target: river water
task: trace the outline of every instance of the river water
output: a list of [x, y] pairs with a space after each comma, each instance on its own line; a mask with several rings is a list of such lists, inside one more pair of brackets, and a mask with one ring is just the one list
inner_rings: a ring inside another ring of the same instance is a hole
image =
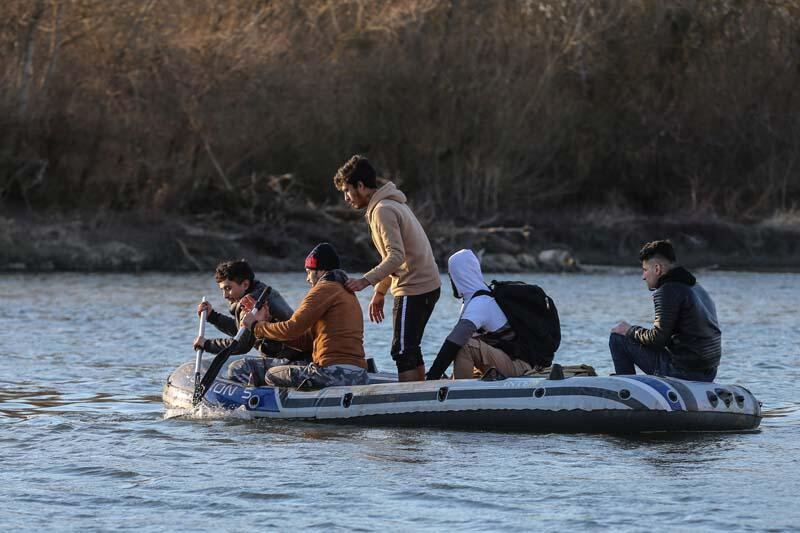
[[[160, 395], [166, 376], [180, 363], [194, 358], [190, 343], [197, 331], [196, 302], [205, 294], [218, 309], [224, 305], [211, 276], [181, 274], [109, 275], [0, 275], [0, 524], [3, 530], [221, 530], [317, 528], [327, 530], [649, 530], [654, 528], [716, 530], [784, 530], [800, 528], [800, 414], [800, 339], [797, 314], [800, 275], [700, 272], [698, 277], [716, 301], [723, 329], [724, 355], [717, 382], [744, 384], [762, 401], [767, 415], [757, 433], [634, 437], [352, 428], [301, 423], [252, 422], [231, 416], [208, 419], [165, 418]], [[534, 274], [514, 277], [542, 285], [558, 303], [564, 339], [556, 360], [566, 364], [588, 363], [604, 374], [612, 371], [607, 345], [608, 329], [619, 319], [647, 325], [652, 318], [652, 300], [635, 270], [613, 270], [584, 274]], [[429, 363], [455, 320], [459, 303], [444, 291], [426, 333], [424, 350]], [[392, 325], [366, 325], [367, 351], [384, 370], [393, 368], [388, 353]], [[306, 291], [303, 273], [260, 276], [296, 306]], [[369, 296], [360, 294], [364, 310]]]

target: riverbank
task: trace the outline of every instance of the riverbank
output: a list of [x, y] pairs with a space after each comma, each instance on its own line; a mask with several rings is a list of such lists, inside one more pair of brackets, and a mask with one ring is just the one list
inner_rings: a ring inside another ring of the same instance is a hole
[[[278, 224], [245, 224], [214, 216], [169, 216], [150, 213], [73, 213], [50, 215], [26, 212], [0, 218], [0, 271], [17, 272], [82, 271], [86, 272], [209, 271], [222, 259], [245, 258], [259, 271], [298, 271], [308, 250], [319, 241], [331, 241], [340, 251], [345, 269], [362, 272], [379, 261], [361, 213], [341, 208], [298, 208]], [[659, 238], [671, 238], [676, 245], [682, 261], [686, 266], [732, 270], [800, 271], [800, 225], [795, 221], [769, 221], [747, 224], [708, 218], [655, 218], [590, 213], [552, 216], [540, 215], [536, 220], [495, 222], [484, 227], [464, 227], [448, 222], [425, 224], [440, 267], [445, 267], [448, 255], [459, 248], [471, 248], [481, 254], [486, 272], [579, 271], [586, 265], [636, 266], [636, 254], [642, 243]]]

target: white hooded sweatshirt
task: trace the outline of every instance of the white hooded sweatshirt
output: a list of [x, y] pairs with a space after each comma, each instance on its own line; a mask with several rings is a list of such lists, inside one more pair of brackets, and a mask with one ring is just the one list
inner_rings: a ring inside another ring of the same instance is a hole
[[472, 251], [464, 249], [453, 254], [448, 261], [448, 270], [456, 292], [455, 296], [463, 299], [459, 320], [443, 344], [425, 379], [439, 379], [454, 359], [461, 348], [477, 333], [483, 341], [495, 346], [503, 344], [513, 340], [515, 336], [508, 323], [508, 319], [492, 296], [488, 295], [475, 295], [476, 292], [490, 289], [484, 281], [479, 261]]
[[[484, 281], [479, 261], [471, 250], [462, 249], [451, 256], [448, 261], [448, 268], [451, 279], [463, 301], [459, 320], [469, 321], [473, 326], [473, 332], [490, 333], [500, 330], [509, 323], [507, 318], [493, 297], [486, 295], [473, 296], [477, 291], [490, 289]], [[465, 344], [470, 338], [463, 339], [463, 335], [456, 339], [447, 338], [461, 345]]]

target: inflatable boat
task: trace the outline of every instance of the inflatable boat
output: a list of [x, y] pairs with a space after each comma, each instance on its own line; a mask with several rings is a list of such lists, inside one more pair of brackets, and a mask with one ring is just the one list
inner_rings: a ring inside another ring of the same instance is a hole
[[[538, 432], [634, 433], [641, 432], [742, 431], [757, 429], [761, 419], [760, 403], [748, 390], [740, 386], [685, 381], [678, 379], [644, 375], [606, 376], [540, 377], [451, 380], [398, 383], [395, 375], [379, 372], [370, 374], [370, 384], [309, 390], [266, 387], [248, 387], [221, 377], [227, 375], [225, 368], [206, 393], [203, 403], [205, 407], [233, 410], [252, 419], [278, 419], [381, 426], [429, 427]], [[168, 409], [191, 410], [194, 384], [194, 363], [189, 362], [181, 366], [168, 377], [163, 393], [163, 402]]]

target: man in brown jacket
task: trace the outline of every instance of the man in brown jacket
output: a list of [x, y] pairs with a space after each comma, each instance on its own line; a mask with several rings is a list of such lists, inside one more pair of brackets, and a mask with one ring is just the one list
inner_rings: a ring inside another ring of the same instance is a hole
[[394, 328], [391, 355], [397, 364], [399, 381], [425, 380], [425, 368], [420, 346], [425, 327], [440, 296], [440, 276], [429, 241], [421, 225], [407, 204], [405, 195], [390, 181], [378, 189], [375, 171], [364, 156], [355, 155], [339, 169], [334, 179], [335, 186], [344, 193], [345, 201], [355, 209], [366, 208], [366, 217], [374, 244], [382, 258], [381, 262], [361, 278], [347, 281], [346, 287], [355, 292], [373, 284], [375, 288], [369, 307], [370, 320], [379, 323], [384, 319], [384, 295], [390, 288], [394, 298], [393, 313]]
[[[267, 369], [264, 379], [267, 386], [296, 387], [306, 382], [315, 387], [359, 385], [368, 383], [367, 367], [363, 346], [363, 318], [360, 306], [355, 295], [343, 286], [349, 277], [340, 268], [339, 256], [329, 243], [321, 243], [313, 249], [306, 259], [307, 282], [312, 286], [298, 308], [287, 321], [269, 322], [269, 308], [265, 304], [254, 317], [246, 314], [244, 322], [257, 338], [267, 338], [284, 342], [297, 349], [311, 351], [312, 362], [307, 366], [294, 365], [278, 366]], [[254, 299], [250, 297], [242, 304], [249, 312], [254, 305]]]

